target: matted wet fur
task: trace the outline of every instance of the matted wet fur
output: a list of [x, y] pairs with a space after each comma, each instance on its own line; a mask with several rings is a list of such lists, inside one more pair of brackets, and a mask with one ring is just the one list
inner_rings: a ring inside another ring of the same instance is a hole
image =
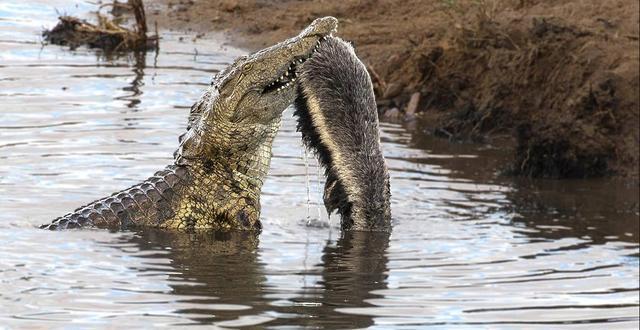
[[357, 57], [352, 46], [338, 38], [328, 36], [318, 49], [315, 56], [303, 65], [300, 74], [300, 88], [296, 102], [296, 114], [298, 118], [298, 128], [307, 147], [315, 151], [321, 163], [325, 167], [327, 179], [324, 194], [325, 207], [329, 213], [337, 210], [341, 217], [341, 225], [343, 230], [389, 230], [391, 221], [389, 174], [381, 151], [377, 110], [371, 79], [364, 65]]

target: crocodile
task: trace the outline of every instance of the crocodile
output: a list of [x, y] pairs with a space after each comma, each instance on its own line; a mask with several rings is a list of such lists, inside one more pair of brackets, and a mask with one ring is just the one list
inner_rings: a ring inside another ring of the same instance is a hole
[[296, 80], [298, 67], [311, 58], [320, 44], [337, 29], [337, 20], [331, 16], [315, 20], [297, 36], [252, 54], [241, 57], [216, 75], [202, 96], [191, 108], [186, 132], [179, 137], [179, 146], [174, 155], [174, 162], [141, 183], [85, 205], [40, 227], [52, 230], [85, 227], [93, 227], [117, 230], [148, 227], [182, 231], [209, 230], [260, 230], [260, 192], [270, 164], [272, 142], [279, 128], [282, 112], [293, 103], [298, 93]]
[[299, 92], [295, 103], [298, 120], [297, 127], [307, 148], [315, 152], [321, 165], [325, 168], [326, 180], [323, 200], [328, 213], [337, 212], [341, 218], [341, 229], [346, 230], [369, 231], [389, 231], [391, 227], [390, 188], [389, 175], [380, 144], [378, 114], [371, 79], [364, 64], [357, 57], [354, 48], [348, 43], [337, 37], [330, 36], [320, 45], [314, 56], [301, 67], [299, 78]]

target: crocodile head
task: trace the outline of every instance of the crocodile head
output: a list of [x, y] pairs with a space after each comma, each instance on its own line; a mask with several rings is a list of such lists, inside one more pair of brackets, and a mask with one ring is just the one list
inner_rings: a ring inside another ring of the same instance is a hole
[[335, 31], [337, 26], [337, 20], [332, 17], [323, 17], [315, 20], [297, 36], [270, 47], [240, 58], [216, 75], [202, 98], [192, 107], [186, 133], [180, 137], [180, 146], [174, 155], [178, 165], [199, 163], [211, 161], [232, 163], [227, 165], [237, 165], [239, 158], [247, 159], [259, 152], [265, 152], [265, 146], [270, 150], [271, 142], [278, 128], [282, 112], [294, 101], [296, 94], [296, 68], [311, 57], [323, 39]]
[[303, 141], [307, 146], [315, 151], [321, 163], [325, 168], [327, 177], [324, 193], [324, 204], [330, 214], [335, 210], [341, 215], [341, 227], [346, 230], [370, 230], [385, 231], [390, 229], [391, 221], [389, 174], [381, 151], [377, 111], [371, 79], [363, 63], [357, 57], [352, 46], [338, 38], [329, 37], [319, 47], [314, 56], [301, 67], [299, 84], [301, 91], [296, 101], [296, 113], [298, 117], [298, 130], [302, 132]]

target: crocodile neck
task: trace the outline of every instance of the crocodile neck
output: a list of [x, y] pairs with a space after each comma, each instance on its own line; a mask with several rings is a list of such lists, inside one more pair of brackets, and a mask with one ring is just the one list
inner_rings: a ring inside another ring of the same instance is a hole
[[218, 162], [200, 162], [179, 166], [187, 171], [188, 178], [179, 189], [181, 197], [171, 205], [175, 215], [158, 224], [158, 227], [170, 229], [187, 230], [193, 229], [200, 230], [260, 229], [260, 192], [269, 162], [269, 158], [260, 160], [267, 166], [258, 166], [243, 160], [237, 163], [229, 162], [222, 160]]
[[272, 144], [280, 126], [280, 120], [278, 119], [266, 127], [262, 134], [261, 143], [251, 144], [251, 148], [235, 148], [233, 144], [225, 148], [226, 152], [214, 152], [207, 160], [186, 161], [184, 166], [189, 174], [189, 182], [181, 187], [182, 196], [179, 202], [174, 204], [175, 216], [163, 222], [159, 227], [175, 229], [220, 230], [242, 229], [247, 230], [256, 230], [262, 228], [259, 220], [260, 214], [260, 195], [263, 183], [269, 169], [272, 152]]

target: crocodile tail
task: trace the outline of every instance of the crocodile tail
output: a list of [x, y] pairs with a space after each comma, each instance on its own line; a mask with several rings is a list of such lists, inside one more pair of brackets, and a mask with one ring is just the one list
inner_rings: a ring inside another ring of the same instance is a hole
[[139, 225], [156, 226], [175, 215], [174, 211], [180, 191], [188, 177], [188, 172], [184, 167], [176, 166], [169, 166], [163, 170], [155, 173], [152, 177], [139, 184], [115, 193], [110, 196], [95, 201], [77, 209], [73, 212], [55, 219], [51, 223], [43, 225], [39, 228], [52, 230], [91, 227], [118, 230], [133, 228]]

